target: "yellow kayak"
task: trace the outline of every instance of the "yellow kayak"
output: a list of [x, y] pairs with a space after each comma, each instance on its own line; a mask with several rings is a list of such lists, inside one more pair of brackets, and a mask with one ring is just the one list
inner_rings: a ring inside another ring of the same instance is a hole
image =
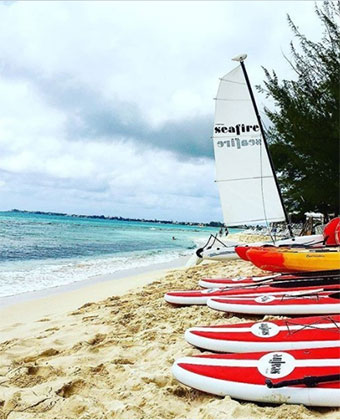
[[295, 251], [288, 251], [283, 253], [284, 259], [284, 267], [289, 270], [308, 271], [321, 271], [336, 270], [340, 270], [340, 252], [339, 248], [332, 250], [323, 250], [325, 251], [317, 250], [310, 251], [305, 250]]
[[283, 272], [308, 271], [321, 271], [340, 270], [340, 247], [335, 248], [309, 249], [280, 249], [270, 248], [259, 250], [254, 249], [247, 252], [247, 255], [252, 262], [259, 267], [266, 270]]

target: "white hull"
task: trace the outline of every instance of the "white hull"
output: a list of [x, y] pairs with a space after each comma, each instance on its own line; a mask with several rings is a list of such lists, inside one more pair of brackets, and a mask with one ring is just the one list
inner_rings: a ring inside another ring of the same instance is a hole
[[228, 340], [214, 340], [192, 334], [189, 329], [185, 333], [185, 338], [187, 342], [195, 347], [215, 352], [226, 353], [237, 353], [254, 352], [288, 350], [294, 350], [310, 348], [339, 347], [339, 340], [320, 341], [276, 342], [244, 342]]
[[[306, 341], [289, 339], [289, 335], [283, 340], [276, 337], [280, 332], [296, 334], [299, 334], [298, 330], [308, 328], [304, 324], [290, 325], [291, 326], [283, 325], [277, 326], [272, 334], [265, 335], [261, 335], [262, 342], [258, 340], [259, 334], [255, 334], [253, 329], [256, 325], [262, 323], [256, 323], [251, 326], [247, 326], [243, 327], [230, 325], [231, 326], [211, 327], [195, 327], [187, 329], [185, 333], [185, 338], [188, 343], [196, 347], [214, 352], [229, 353], [261, 352], [270, 351], [295, 350], [302, 349], [339, 347], [339, 339], [329, 339], [321, 339], [321, 334], [317, 337]], [[318, 323], [317, 326], [320, 330], [320, 333], [330, 331], [335, 331], [340, 325], [333, 320], [334, 324], [332, 322], [326, 323]], [[242, 340], [235, 340], [235, 332], [238, 337], [243, 334]], [[208, 336], [198, 335], [201, 334], [213, 333], [213, 336]], [[271, 324], [272, 331], [275, 324]], [[310, 330], [315, 327], [313, 324]]]
[[274, 305], [269, 304], [265, 305], [260, 304], [256, 305], [243, 304], [237, 303], [238, 304], [229, 303], [233, 299], [229, 299], [229, 302], [224, 303], [212, 299], [208, 299], [207, 304], [210, 308], [224, 312], [261, 315], [308, 315], [323, 314], [327, 315], [340, 313], [340, 303], [326, 304], [300, 304], [282, 305], [278, 304]]
[[201, 253], [203, 259], [219, 261], [224, 261], [231, 260], [239, 258], [235, 251], [235, 246], [243, 246], [247, 245], [251, 246], [274, 245], [276, 246], [297, 244], [302, 245], [311, 245], [323, 242], [323, 235], [309, 235], [307, 236], [299, 236], [292, 238], [285, 239], [274, 242], [258, 242], [247, 244], [244, 243], [226, 242], [227, 247], [218, 247], [206, 250]]
[[186, 359], [181, 359], [176, 361], [172, 368], [172, 372], [175, 378], [187, 386], [212, 394], [223, 396], [228, 396], [238, 399], [251, 401], [275, 403], [280, 404], [284, 403], [297, 404], [303, 404], [307, 406], [316, 406], [339, 407], [340, 403], [340, 389], [335, 389], [296, 387], [287, 387], [279, 389], [271, 389], [264, 385], [256, 385], [231, 381], [222, 380], [200, 375], [187, 371], [179, 366], [180, 363], [186, 362]]
[[[286, 297], [290, 295], [295, 296], [300, 293], [304, 294], [320, 292], [322, 291], [322, 288], [316, 289], [297, 291], [293, 289], [287, 289], [283, 291], [275, 291], [275, 289], [267, 292], [252, 290], [251, 289], [246, 293], [239, 293], [238, 295], [236, 291], [233, 295], [224, 296], [226, 295], [214, 296], [211, 298], [221, 299], [226, 298], [231, 301], [236, 300], [254, 298], [265, 296], [272, 296], [279, 297], [284, 296]], [[166, 293], [164, 296], [165, 301], [171, 304], [178, 305], [206, 305], [207, 301], [211, 299], [210, 293], [215, 293], [218, 291], [214, 288], [202, 290], [200, 296], [174, 296], [170, 294]]]

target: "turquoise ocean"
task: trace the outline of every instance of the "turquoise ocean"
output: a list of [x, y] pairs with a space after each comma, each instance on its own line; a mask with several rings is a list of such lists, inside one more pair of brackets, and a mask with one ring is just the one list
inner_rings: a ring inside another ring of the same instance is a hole
[[69, 284], [96, 276], [111, 274], [127, 269], [146, 267], [175, 260], [180, 257], [192, 255], [195, 249], [206, 241], [209, 235], [216, 232], [216, 228], [201, 227], [185, 225], [133, 222], [102, 219], [81, 218], [66, 216], [41, 215], [22, 212], [0, 212], [0, 297], [10, 296]]

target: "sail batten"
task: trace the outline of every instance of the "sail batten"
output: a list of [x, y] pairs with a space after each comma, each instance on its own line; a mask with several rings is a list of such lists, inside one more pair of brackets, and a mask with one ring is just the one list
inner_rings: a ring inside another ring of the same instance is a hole
[[216, 167], [216, 177], [219, 190], [225, 226], [231, 226], [249, 223], [278, 222], [286, 220], [285, 214], [273, 171], [260, 127], [241, 65], [239, 65], [221, 78], [215, 101], [215, 120], [213, 138]]
[[252, 179], [256, 179], [271, 178], [271, 176], [264, 176], [260, 177], [261, 176], [257, 177], [239, 178], [231, 179], [217, 180], [214, 182], [223, 182], [238, 181], [242, 181]]
[[219, 98], [215, 98], [216, 101], [241, 101], [246, 102], [250, 100], [244, 99], [233, 99]]

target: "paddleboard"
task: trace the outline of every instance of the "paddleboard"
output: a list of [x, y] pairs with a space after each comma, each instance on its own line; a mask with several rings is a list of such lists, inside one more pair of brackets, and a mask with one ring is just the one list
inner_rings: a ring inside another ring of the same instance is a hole
[[207, 304], [210, 308], [226, 312], [237, 313], [255, 314], [260, 315], [291, 315], [328, 314], [335, 314], [340, 313], [340, 292], [324, 291], [318, 291], [314, 293], [310, 291], [302, 295], [295, 295], [289, 294], [278, 296], [268, 294], [266, 295], [256, 296], [220, 298], [212, 298], [208, 299]]
[[245, 295], [250, 296], [273, 295], [276, 296], [283, 295], [287, 295], [291, 293], [313, 291], [322, 291], [322, 289], [331, 287], [335, 290], [340, 287], [339, 278], [333, 278], [335, 279], [314, 280], [294, 281], [276, 283], [272, 285], [261, 284], [256, 286], [230, 289], [229, 288], [215, 289], [217, 288], [198, 290], [170, 291], [163, 296], [166, 302], [177, 305], [202, 305], [206, 304], [209, 298], [223, 298], [231, 296], [241, 296]]
[[340, 367], [339, 348], [333, 348], [310, 349], [287, 351], [264, 352], [216, 355], [212, 354], [181, 358], [174, 363], [172, 370], [174, 377], [185, 385], [209, 393], [221, 396], [229, 396], [237, 399], [260, 402], [275, 403], [290, 403], [317, 406], [336, 407], [340, 406], [340, 385], [339, 381]]
[[246, 286], [254, 286], [258, 285], [262, 283], [272, 284], [276, 282], [294, 280], [301, 280], [318, 278], [321, 279], [327, 277], [327, 278], [340, 277], [340, 270], [335, 270], [333, 271], [329, 271], [309, 272], [289, 274], [274, 273], [266, 276], [241, 277], [231, 278], [205, 278], [200, 280], [198, 284], [204, 288], [222, 288], [226, 287], [233, 288], [231, 287], [238, 288]]
[[265, 351], [288, 350], [327, 347], [339, 347], [340, 341], [340, 315], [336, 315], [308, 317], [279, 320], [252, 322], [224, 325], [195, 327], [187, 329], [185, 333], [185, 338], [188, 343], [199, 348], [217, 352], [244, 352]]

